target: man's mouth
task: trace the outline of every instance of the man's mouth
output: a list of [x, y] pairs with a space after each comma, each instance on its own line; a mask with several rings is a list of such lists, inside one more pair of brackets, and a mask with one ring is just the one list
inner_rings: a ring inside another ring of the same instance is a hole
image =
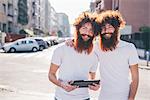
[[100, 35], [106, 39], [110, 39], [112, 37], [113, 33], [104, 33]]
[[81, 34], [81, 36], [85, 36], [92, 37], [90, 35], [86, 34]]
[[86, 36], [90, 38], [93, 37], [87, 34], [81, 34], [81, 36], [85, 37]]
[[111, 35], [114, 33], [104, 33], [102, 35], [112, 34]]

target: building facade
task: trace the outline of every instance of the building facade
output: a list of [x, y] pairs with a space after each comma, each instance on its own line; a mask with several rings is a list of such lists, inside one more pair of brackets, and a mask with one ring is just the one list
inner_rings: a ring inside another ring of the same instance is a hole
[[4, 32], [7, 32], [7, 2], [8, 4], [7, 0], [0, 0], [0, 30]]
[[44, 9], [42, 4], [44, 3], [41, 3], [41, 0], [28, 0], [28, 8], [29, 22], [27, 28], [34, 31], [36, 35], [40, 35], [42, 33], [39, 31], [45, 30], [43, 29], [44, 25], [44, 20], [43, 22], [44, 17], [42, 17], [46, 15], [41, 15], [41, 14], [46, 12], [42, 12], [43, 10]]
[[[62, 32], [62, 37], [66, 37], [70, 36], [70, 26], [68, 16], [64, 13], [57, 13], [58, 19], [59, 29], [60, 35]], [[58, 34], [59, 34], [59, 33], [58, 32]]]
[[101, 9], [107, 10], [110, 9], [115, 10], [119, 10], [122, 14], [125, 20], [127, 25], [131, 25], [132, 27], [132, 32], [135, 33], [133, 32], [138, 32], [140, 27], [145, 26], [150, 26], [150, 0], [96, 0], [93, 2], [91, 3], [95, 3], [95, 7], [92, 8], [92, 11], [96, 11], [97, 7], [98, 7], [96, 3], [100, 1], [100, 2], [104, 2], [101, 4], [99, 4], [103, 7]]
[[[7, 33], [15, 33], [19, 34], [19, 31], [22, 29], [28, 29], [34, 31], [36, 35], [45, 35], [43, 34], [48, 33], [50, 35], [57, 35], [58, 30], [60, 25], [59, 26], [57, 12], [55, 10], [51, 5], [50, 0], [27, 0], [27, 9], [28, 21], [27, 25], [22, 25], [18, 23], [18, 17], [19, 13], [18, 2], [20, 0], [0, 0], [0, 31]], [[66, 25], [67, 21], [65, 24]], [[64, 17], [63, 15], [62, 17]]]
[[50, 13], [51, 11], [50, 16], [50, 20], [51, 18], [50, 23], [50, 35], [54, 35], [57, 36], [57, 32], [59, 27], [58, 22], [57, 12], [55, 10], [51, 5]]
[[16, 33], [17, 31], [17, 24], [16, 26], [17, 22], [17, 1], [19, 0], [0, 0], [0, 30], [3, 32], [12, 33]]

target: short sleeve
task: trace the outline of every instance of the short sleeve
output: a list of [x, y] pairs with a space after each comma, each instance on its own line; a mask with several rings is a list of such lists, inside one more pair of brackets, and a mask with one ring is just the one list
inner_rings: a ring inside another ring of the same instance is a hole
[[63, 54], [62, 49], [63, 48], [59, 47], [55, 49], [52, 55], [51, 63], [55, 64], [59, 66], [61, 65], [62, 61], [62, 55], [63, 57], [62, 52]]
[[95, 56], [93, 60], [92, 65], [90, 69], [90, 72], [96, 72], [97, 71], [98, 63], [98, 58], [96, 54], [95, 55]]
[[129, 51], [130, 49], [129, 56], [129, 65], [139, 64], [137, 63], [139, 63], [139, 59], [137, 51], [134, 45], [132, 44], [131, 45], [130, 47]]

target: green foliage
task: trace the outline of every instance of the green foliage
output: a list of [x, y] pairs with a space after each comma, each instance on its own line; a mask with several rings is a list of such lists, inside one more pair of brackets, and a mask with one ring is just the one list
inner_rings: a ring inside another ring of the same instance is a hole
[[63, 35], [63, 34], [59, 29], [58, 33], [57, 31], [58, 37], [62, 37]]
[[27, 25], [28, 23], [28, 13], [27, 0], [18, 0], [18, 23], [20, 23], [22, 25]]
[[139, 28], [139, 31], [143, 33], [150, 33], [150, 27], [148, 26], [143, 26]]

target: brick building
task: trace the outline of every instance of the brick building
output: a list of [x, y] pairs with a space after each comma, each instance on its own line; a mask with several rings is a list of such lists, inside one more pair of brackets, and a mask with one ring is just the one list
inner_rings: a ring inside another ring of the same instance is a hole
[[[127, 24], [127, 25], [131, 25], [132, 27], [132, 32], [135, 33], [133, 32], [138, 32], [140, 27], [143, 26], [150, 26], [150, 0], [96, 0], [94, 1], [95, 5], [92, 3], [94, 2], [90, 3], [93, 5], [91, 8], [90, 6], [91, 10], [92, 11], [96, 11], [96, 2], [101, 2], [101, 9], [108, 9], [119, 10], [122, 14]], [[95, 6], [94, 8], [93, 6], [94, 6]]]

